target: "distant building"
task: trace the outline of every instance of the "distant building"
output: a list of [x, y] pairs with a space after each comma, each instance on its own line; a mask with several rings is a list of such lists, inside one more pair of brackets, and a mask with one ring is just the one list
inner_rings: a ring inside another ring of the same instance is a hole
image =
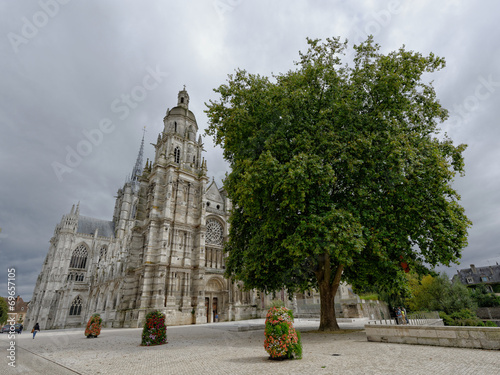
[[488, 291], [493, 292], [500, 293], [500, 265], [479, 267], [475, 267], [472, 263], [468, 269], [457, 270], [457, 274], [453, 276], [453, 281], [459, 281], [465, 285], [471, 287], [475, 287], [479, 285], [485, 285]]
[[[18, 323], [22, 323], [24, 324], [29, 305], [29, 302], [24, 302], [22, 298], [18, 295], [15, 300], [15, 304], [13, 306], [13, 310], [8, 309], [8, 318], [10, 319], [15, 318], [15, 322]], [[2, 297], [6, 302], [9, 307], [11, 306], [9, 303], [8, 299]]]

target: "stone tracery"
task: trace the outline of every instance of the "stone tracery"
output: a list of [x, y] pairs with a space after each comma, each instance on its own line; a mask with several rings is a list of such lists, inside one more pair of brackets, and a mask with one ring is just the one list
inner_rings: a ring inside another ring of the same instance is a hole
[[207, 229], [206, 236], [206, 244], [210, 244], [222, 246], [223, 244], [223, 231], [222, 226], [217, 220], [213, 219], [208, 219], [206, 225]]

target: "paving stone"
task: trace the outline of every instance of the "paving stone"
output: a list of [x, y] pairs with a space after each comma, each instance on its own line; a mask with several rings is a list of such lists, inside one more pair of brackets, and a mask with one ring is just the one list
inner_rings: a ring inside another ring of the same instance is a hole
[[[368, 342], [362, 324], [340, 323], [341, 329], [349, 329], [340, 333], [329, 334], [313, 332], [318, 328], [318, 321], [296, 320], [295, 325], [302, 334], [303, 360], [270, 361], [263, 347], [264, 340], [263, 319], [249, 321], [168, 327], [167, 336], [168, 344], [154, 347], [140, 347], [142, 329], [104, 328], [97, 339], [87, 339], [81, 330], [41, 331], [33, 341], [30, 335], [17, 336], [18, 364], [24, 369], [31, 368], [25, 352], [36, 358], [34, 369], [30, 369], [30, 374], [65, 374], [69, 373], [111, 375], [144, 374], [203, 375], [220, 374], [256, 374], [269, 373], [274, 375], [287, 374], [313, 375], [318, 374], [399, 374], [499, 374], [500, 354], [498, 350], [485, 350], [402, 344]], [[15, 371], [7, 367], [5, 359], [0, 362], [0, 374], [28, 373]], [[61, 365], [59, 371], [39, 372], [43, 367], [41, 361], [46, 362], [47, 368]], [[0, 346], [3, 350], [7, 343], [6, 335], [0, 335]]]

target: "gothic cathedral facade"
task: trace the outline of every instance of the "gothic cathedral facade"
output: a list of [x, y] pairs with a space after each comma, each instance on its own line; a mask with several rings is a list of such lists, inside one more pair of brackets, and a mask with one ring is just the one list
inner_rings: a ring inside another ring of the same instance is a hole
[[113, 219], [108, 221], [82, 216], [78, 205], [65, 215], [55, 229], [45, 261], [37, 281], [26, 320], [26, 326], [31, 327], [37, 321], [42, 329], [82, 327], [93, 313], [100, 313], [106, 327], [141, 327], [148, 311], [159, 310], [167, 314], [167, 325], [213, 322], [217, 316], [220, 321], [244, 319], [261, 316], [264, 308], [264, 296], [254, 291], [243, 291], [240, 285], [224, 278], [224, 261], [223, 244], [228, 233], [228, 221], [231, 203], [224, 191], [208, 180], [206, 163], [203, 158], [201, 136], [197, 139], [198, 126], [194, 115], [189, 109], [189, 96], [185, 89], [179, 92], [177, 106], [168, 110], [164, 119], [164, 127], [155, 144], [155, 159], [143, 165], [144, 137], [131, 177], [117, 193]]

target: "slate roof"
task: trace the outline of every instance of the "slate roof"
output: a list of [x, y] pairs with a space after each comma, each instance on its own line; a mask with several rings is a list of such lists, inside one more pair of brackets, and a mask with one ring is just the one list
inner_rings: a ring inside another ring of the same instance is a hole
[[88, 234], [93, 235], [98, 228], [98, 236], [112, 238], [114, 238], [114, 221], [107, 221], [84, 216], [79, 216], [78, 220], [78, 224], [77, 233]]
[[485, 284], [495, 284], [500, 283], [500, 265], [494, 265], [496, 266], [476, 267], [472, 264], [470, 268], [457, 271], [457, 275], [454, 275], [454, 279], [458, 278], [462, 283], [466, 285]]

